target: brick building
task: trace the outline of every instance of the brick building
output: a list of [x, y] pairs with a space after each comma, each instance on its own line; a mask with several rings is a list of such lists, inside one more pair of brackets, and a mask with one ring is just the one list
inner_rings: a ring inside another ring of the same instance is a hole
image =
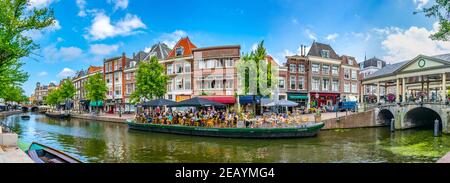
[[193, 83], [193, 95], [226, 104], [235, 104], [236, 100], [234, 96], [237, 91], [237, 70], [235, 66], [237, 61], [240, 59], [240, 45], [233, 45], [229, 46], [222, 46], [198, 48], [192, 50], [194, 59]]
[[74, 109], [77, 110], [81, 111], [85, 111], [89, 109], [89, 102], [86, 98], [87, 91], [86, 90], [84, 86], [88, 80], [89, 77], [98, 73], [104, 74], [103, 73], [103, 67], [101, 66], [97, 67], [95, 66], [91, 66], [86, 70], [82, 70], [78, 71], [76, 75], [72, 79], [72, 81], [76, 89], [76, 93], [74, 97]]
[[124, 109], [125, 105], [125, 74], [124, 70], [127, 62], [131, 61], [128, 57], [127, 59], [124, 52], [122, 56], [110, 58], [108, 59], [104, 59], [103, 70], [104, 75], [103, 75], [107, 85], [108, 90], [107, 95], [107, 99], [105, 105], [105, 110], [109, 113], [115, 113], [119, 111], [119, 108]]

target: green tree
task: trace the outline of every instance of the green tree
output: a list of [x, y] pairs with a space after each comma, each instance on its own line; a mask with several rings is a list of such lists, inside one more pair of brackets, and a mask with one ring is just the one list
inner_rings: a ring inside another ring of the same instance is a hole
[[60, 93], [60, 97], [64, 100], [73, 99], [74, 96], [76, 92], [76, 89], [73, 83], [70, 79], [66, 79], [62, 84], [60, 88], [59, 87]]
[[0, 98], [2, 98], [6, 101], [4, 102], [16, 102], [20, 103], [25, 101], [24, 99], [24, 95], [26, 99], [26, 97], [22, 88], [18, 86], [6, 86], [5, 91], [4, 89], [1, 93], [0, 91]]
[[413, 13], [415, 14], [420, 13], [424, 13], [426, 17], [433, 17], [438, 19], [440, 27], [438, 31], [430, 36], [431, 39], [434, 40], [448, 41], [450, 36], [450, 1], [448, 0], [435, 0], [435, 5], [434, 3], [431, 7], [425, 8], [419, 11]]
[[0, 0], [0, 91], [4, 91], [8, 87], [12, 85], [17, 85], [26, 81], [29, 75], [20, 69], [23, 64], [20, 60], [21, 58], [29, 56], [33, 51], [39, 48], [39, 46], [33, 42], [30, 38], [24, 35], [29, 31], [36, 30], [40, 30], [53, 24], [55, 21], [53, 14], [53, 10], [47, 8], [37, 9], [36, 8], [30, 9], [29, 7], [28, 0]]
[[149, 61], [143, 61], [138, 64], [138, 68], [136, 74], [136, 90], [132, 93], [131, 97], [133, 103], [138, 103], [143, 99], [150, 100], [156, 98], [162, 98], [166, 93], [166, 87], [169, 77], [165, 74], [163, 65], [159, 63], [157, 57], [152, 56]]
[[62, 98], [60, 96], [60, 89], [53, 89], [55, 90], [51, 90], [48, 94], [45, 100], [45, 102], [46, 104], [51, 106], [54, 107], [59, 104], [62, 100]]
[[86, 98], [92, 102], [96, 102], [105, 100], [106, 98], [106, 94], [108, 91], [108, 89], [106, 83], [103, 78], [103, 76], [99, 73], [89, 77], [87, 82], [85, 85], [85, 86], [87, 93]]
[[[261, 97], [269, 95], [273, 92], [273, 87], [277, 86], [277, 77], [273, 77], [277, 72], [275, 67], [273, 67], [271, 62], [265, 62], [267, 56], [267, 52], [264, 46], [264, 41], [261, 41], [258, 45], [257, 49], [243, 56], [237, 65], [238, 69], [238, 74], [239, 78], [243, 78], [242, 89], [240, 94], [249, 95], [253, 95], [253, 111], [256, 115], [256, 97]], [[265, 86], [261, 86], [261, 84], [266, 84]]]

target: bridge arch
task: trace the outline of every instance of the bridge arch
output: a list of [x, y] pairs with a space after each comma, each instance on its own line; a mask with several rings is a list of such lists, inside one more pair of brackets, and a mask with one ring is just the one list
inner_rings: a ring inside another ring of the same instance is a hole
[[391, 119], [395, 118], [394, 117], [394, 115], [390, 110], [386, 109], [381, 109], [378, 113], [377, 118], [377, 122], [378, 124], [382, 124], [386, 125], [390, 124]]
[[38, 112], [38, 108], [39, 109], [37, 106], [33, 106], [32, 108], [31, 106], [31, 112]]
[[432, 109], [425, 107], [417, 107], [410, 110], [405, 114], [404, 121], [406, 126], [411, 127], [419, 127], [430, 126], [434, 126], [434, 121], [437, 119], [439, 122], [440, 130], [442, 130], [442, 120], [440, 114], [436, 111]]

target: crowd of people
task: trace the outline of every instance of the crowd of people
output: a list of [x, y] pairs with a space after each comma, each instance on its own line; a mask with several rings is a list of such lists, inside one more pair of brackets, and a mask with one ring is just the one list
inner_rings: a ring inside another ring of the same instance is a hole
[[310, 121], [308, 118], [304, 116], [298, 111], [292, 114], [288, 112], [288, 113], [279, 114], [273, 113], [267, 113], [260, 116], [255, 116], [250, 112], [243, 112], [239, 114], [232, 110], [220, 109], [217, 110], [209, 108], [197, 110], [192, 109], [185, 111], [173, 111], [161, 110], [158, 106], [156, 109], [151, 111], [147, 109], [142, 113], [136, 115], [136, 121], [142, 123], [146, 123], [170, 125], [175, 125], [194, 126], [214, 128], [235, 128], [239, 127], [248, 128], [258, 128], [289, 127], [304, 124]]

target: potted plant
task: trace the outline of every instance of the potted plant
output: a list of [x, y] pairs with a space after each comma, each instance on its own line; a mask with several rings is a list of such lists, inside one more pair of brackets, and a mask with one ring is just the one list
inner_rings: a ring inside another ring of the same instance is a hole
[[314, 115], [315, 121], [316, 123], [321, 122], [321, 110], [320, 109], [316, 109], [316, 111]]

